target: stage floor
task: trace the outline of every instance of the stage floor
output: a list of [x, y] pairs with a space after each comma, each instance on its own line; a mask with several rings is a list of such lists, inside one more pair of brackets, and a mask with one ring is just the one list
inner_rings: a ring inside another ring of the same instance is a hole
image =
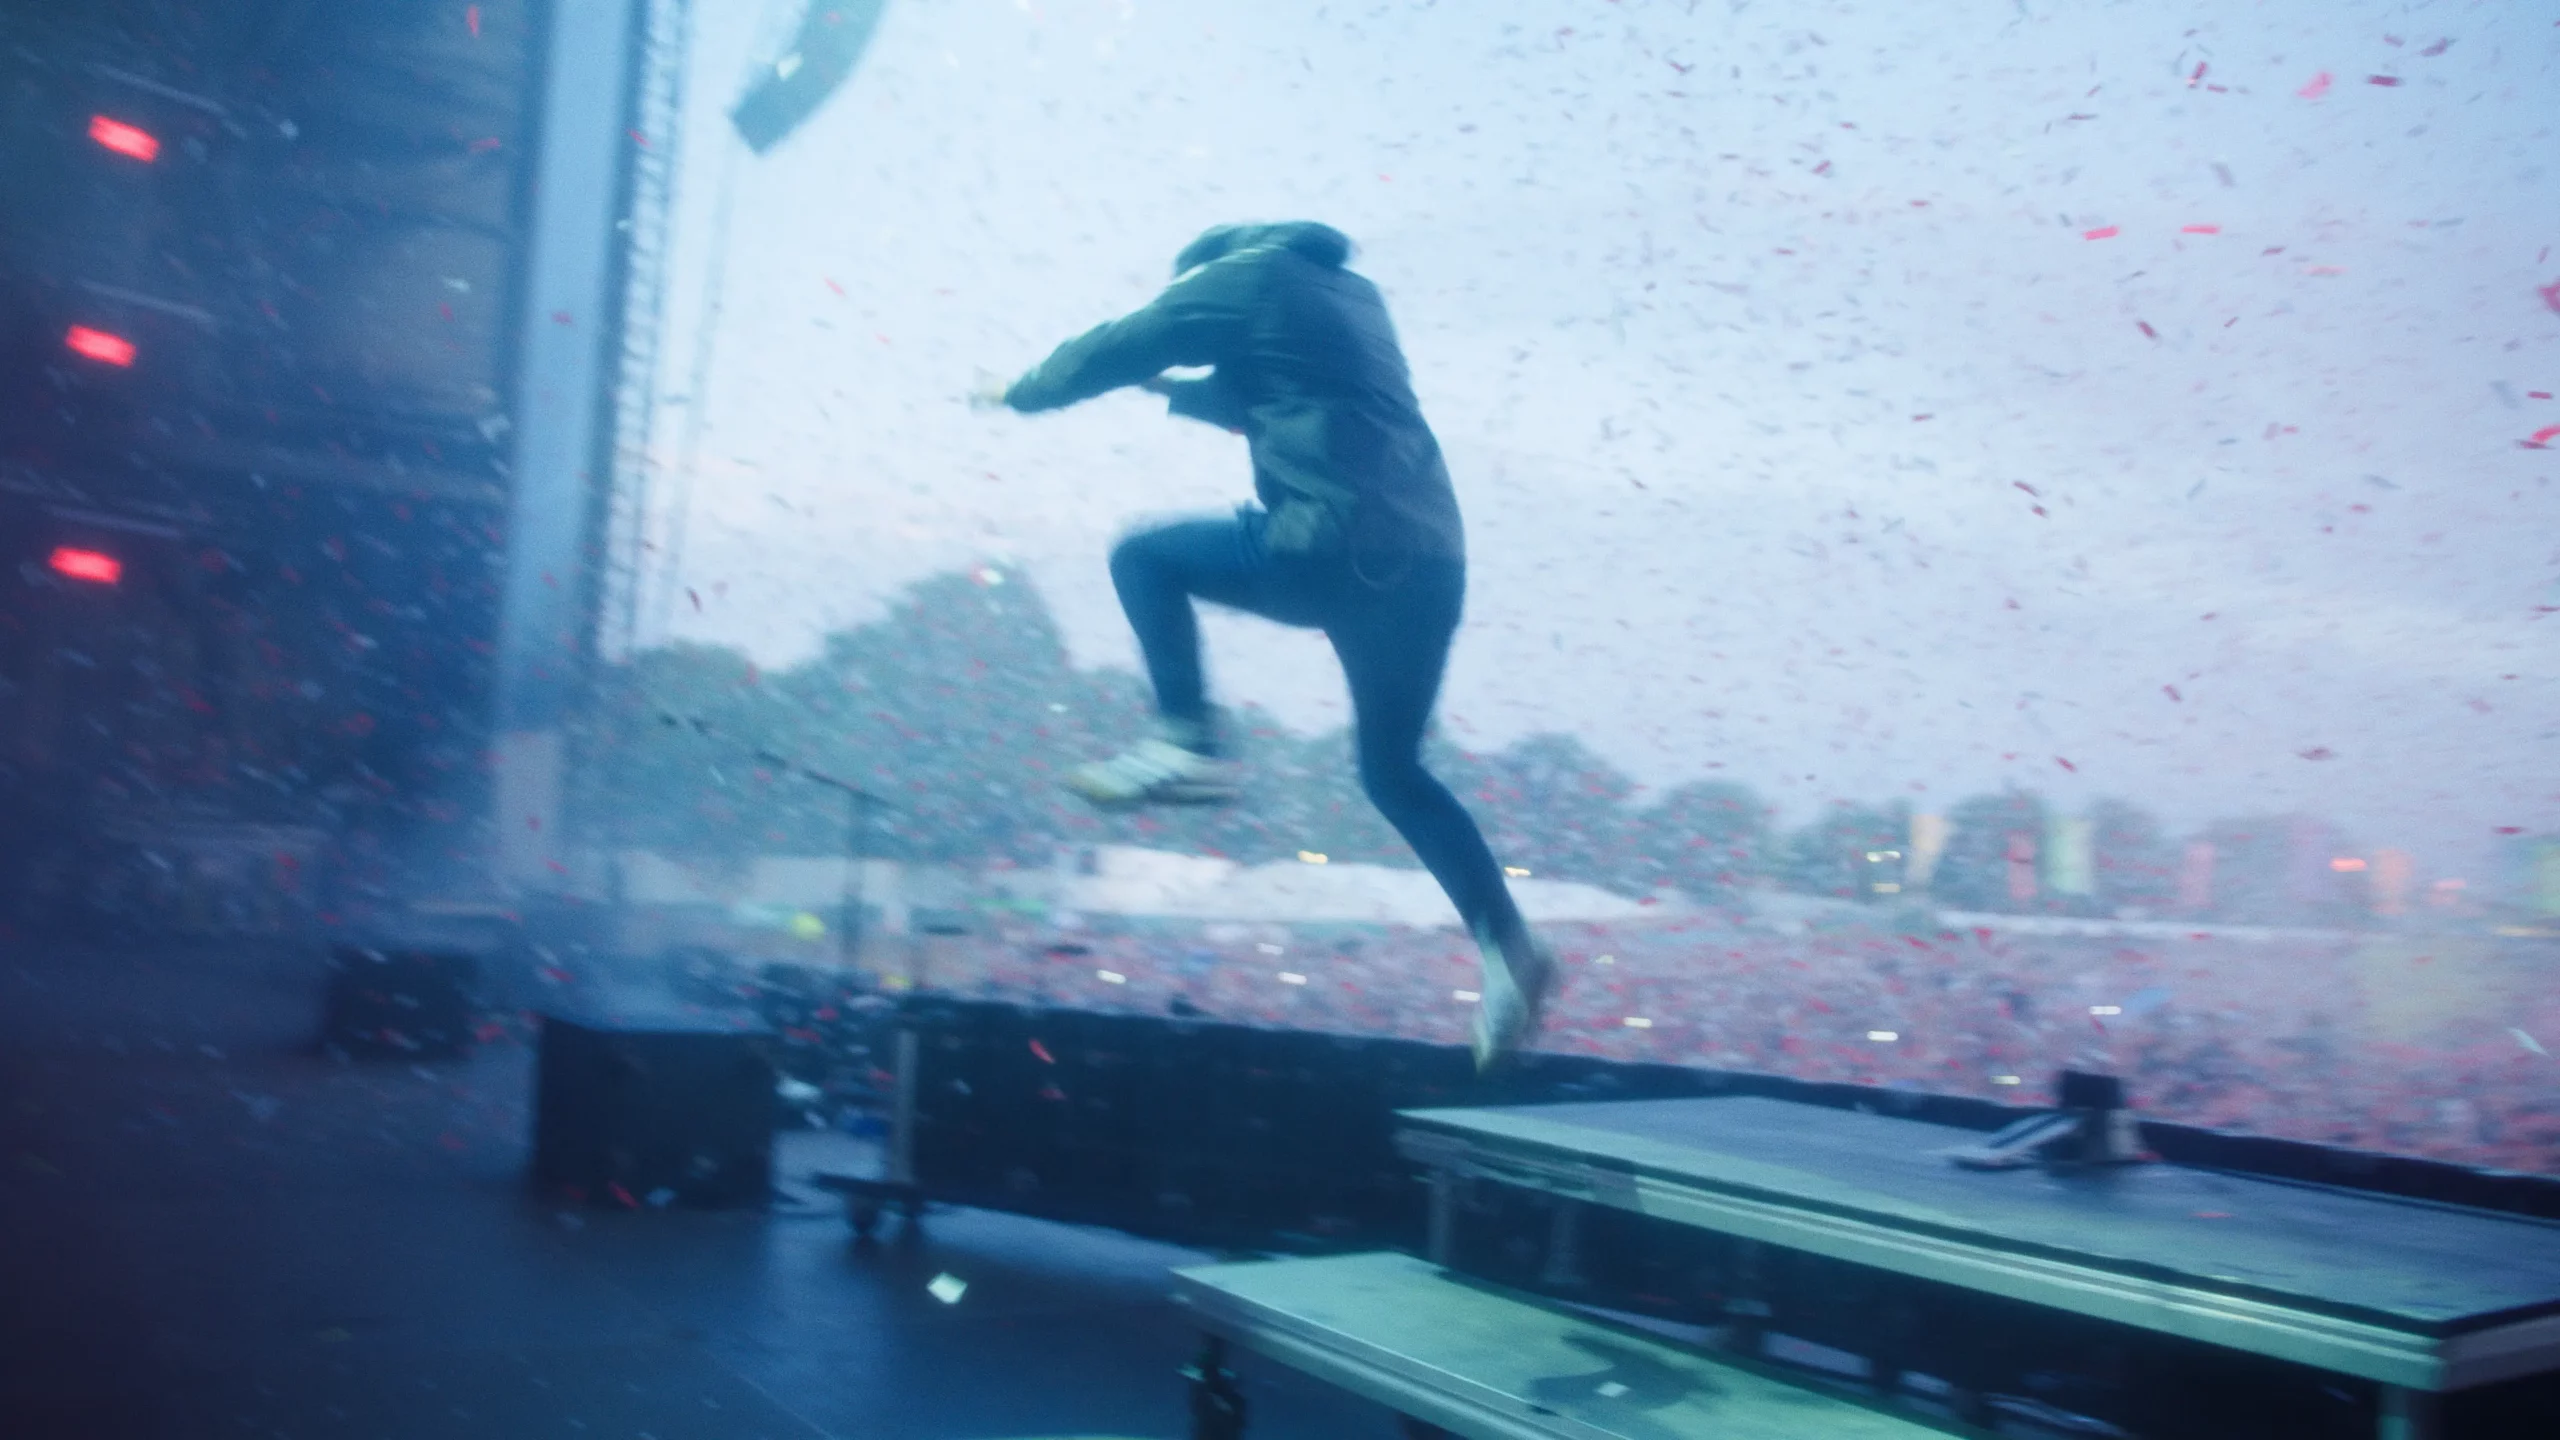
[[[923, 1245], [852, 1252], [839, 1205], [793, 1181], [848, 1158], [793, 1137], [779, 1151], [779, 1174], [814, 1200], [803, 1214], [562, 1212], [523, 1193], [531, 1067], [527, 1048], [508, 1040], [456, 1064], [341, 1067], [300, 1052], [318, 1017], [317, 960], [235, 948], [113, 955], [0, 947], [0, 1430], [15, 1440], [248, 1437], [449, 1440], [453, 1435], [678, 1440], [971, 1440], [1054, 1435], [1181, 1436], [1187, 1421], [1180, 1369], [1196, 1354], [1198, 1332], [1170, 1300], [1170, 1270], [1215, 1256], [977, 1210], [934, 1215]], [[1389, 1440], [1390, 1414], [1275, 1365], [1242, 1359], [1258, 1436]], [[969, 1287], [948, 1306], [927, 1291], [945, 1273]]]

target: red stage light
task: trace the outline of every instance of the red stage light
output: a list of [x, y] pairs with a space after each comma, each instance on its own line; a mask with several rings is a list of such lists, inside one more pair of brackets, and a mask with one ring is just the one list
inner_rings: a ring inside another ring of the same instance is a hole
[[107, 364], [123, 367], [132, 365], [137, 349], [132, 342], [114, 334], [74, 324], [66, 334], [66, 345], [75, 353]]
[[146, 131], [111, 119], [103, 115], [94, 115], [89, 126], [89, 136], [105, 148], [146, 163], [154, 161], [160, 147], [156, 138]]
[[112, 585], [119, 583], [121, 575], [121, 561], [105, 553], [70, 547], [56, 547], [49, 559], [50, 567], [59, 574], [72, 579]]

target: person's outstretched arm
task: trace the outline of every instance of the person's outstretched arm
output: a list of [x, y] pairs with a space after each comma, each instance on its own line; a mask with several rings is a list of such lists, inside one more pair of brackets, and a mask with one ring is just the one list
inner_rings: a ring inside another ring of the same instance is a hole
[[[1176, 281], [1144, 309], [1073, 338], [1005, 390], [1003, 404], [1027, 414], [1062, 408], [1124, 386], [1142, 383], [1176, 366], [1214, 365], [1236, 353], [1247, 330], [1261, 268], [1238, 259], [1207, 264]], [[1213, 383], [1167, 381], [1167, 385]]]

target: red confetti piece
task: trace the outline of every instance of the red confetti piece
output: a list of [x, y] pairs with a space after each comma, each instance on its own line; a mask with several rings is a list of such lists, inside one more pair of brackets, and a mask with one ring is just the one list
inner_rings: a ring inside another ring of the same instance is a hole
[[2012, 481], [2014, 487], [2032, 496], [2040, 496], [2040, 492], [2028, 483], [2020, 481]]
[[468, 152], [476, 154], [490, 152], [501, 148], [502, 142], [498, 137], [485, 137], [472, 141], [467, 147]]
[[2159, 338], [2156, 330], [2146, 321], [2137, 320], [2137, 325], [2146, 336], [2155, 340]]
[[2554, 398], [2552, 392], [2540, 391], [2527, 391], [2529, 398], [2546, 400]]
[[2449, 37], [2438, 41], [2418, 53], [2422, 56], [2431, 58], [2442, 55], [2450, 46], [2453, 42]]
[[608, 1187], [615, 1199], [630, 1209], [636, 1210], [640, 1207], [638, 1202], [619, 1181], [612, 1181]]
[[2090, 229], [2083, 232], [2083, 240], [2097, 240], [2115, 237], [2120, 234], [2120, 226], [2109, 225]]
[[2211, 235], [2220, 233], [2220, 226], [2213, 224], [2190, 224], [2182, 227], [2182, 233]]
[[2503, 835], [2514, 835], [2523, 833], [2523, 827], [2517, 826], [2499, 826], [2494, 828], [2496, 833]]
[[2547, 447], [2548, 442], [2556, 437], [2560, 437], [2560, 425], [2550, 425], [2537, 430], [2530, 439], [2528, 443], [2537, 447]]
[[2386, 87], [2395, 87], [2403, 83], [2399, 77], [2376, 74], [2367, 76], [2367, 84]]
[[2174, 702], [2182, 703], [2183, 697], [2177, 687], [2173, 684], [2165, 684], [2161, 687], [2164, 694]]
[[2194, 1218], [2214, 1220], [2234, 1218], [2231, 1212], [2215, 1211], [2194, 1211]]
[[2560, 280], [2556, 280], [2548, 285], [2537, 287], [2537, 292], [2548, 307], [2556, 313], [2560, 313]]
[[646, 136], [635, 128], [626, 130], [627, 135], [638, 145], [643, 148], [649, 148], [649, 143]]
[[1048, 1064], [1056, 1064], [1054, 1057], [1039, 1039], [1034, 1038], [1029, 1041], [1029, 1047], [1032, 1053], [1042, 1062]]
[[480, 37], [481, 32], [480, 21], [480, 7], [474, 4], [466, 7], [465, 19], [468, 30], [472, 37], [476, 39]]
[[2186, 82], [2189, 88], [2194, 88], [2208, 71], [2208, 63], [2200, 61]]
[[2302, 99], [2317, 99], [2323, 97], [2331, 89], [2332, 77], [2329, 72], [2323, 71], [2318, 73], [2297, 92]]

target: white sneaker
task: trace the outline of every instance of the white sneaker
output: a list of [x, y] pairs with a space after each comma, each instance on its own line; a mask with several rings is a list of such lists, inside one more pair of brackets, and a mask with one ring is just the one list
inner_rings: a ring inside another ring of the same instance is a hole
[[1129, 806], [1149, 804], [1223, 804], [1236, 800], [1239, 787], [1238, 766], [1154, 737], [1109, 760], [1082, 765], [1068, 772], [1061, 783], [1096, 806]]
[[1533, 939], [1527, 942], [1516, 966], [1495, 941], [1480, 937], [1478, 941], [1482, 958], [1481, 999], [1474, 1019], [1473, 1048], [1479, 1071], [1487, 1070], [1535, 1037], [1557, 978], [1557, 966], [1551, 955]]

